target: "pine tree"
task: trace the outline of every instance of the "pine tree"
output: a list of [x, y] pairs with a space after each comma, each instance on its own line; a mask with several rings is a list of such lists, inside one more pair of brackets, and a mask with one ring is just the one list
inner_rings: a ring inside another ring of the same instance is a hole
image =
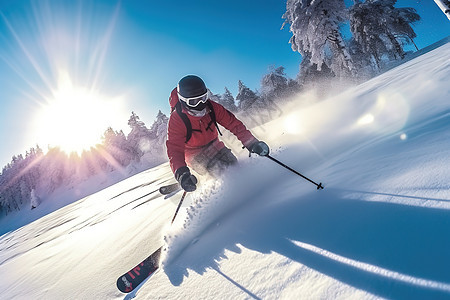
[[365, 53], [364, 52], [361, 45], [352, 37], [348, 43], [349, 47], [349, 51], [351, 55], [354, 59], [355, 65], [359, 72], [359, 77], [362, 79], [368, 79], [375, 75], [377, 69], [375, 60], [372, 56]]
[[79, 168], [80, 178], [87, 179], [92, 176], [97, 174], [99, 171], [97, 167], [96, 168], [96, 163], [92, 154], [92, 151], [88, 151], [84, 150], [83, 151], [81, 155]]
[[285, 73], [285, 68], [281, 66], [277, 68], [270, 66], [268, 74], [264, 75], [261, 81], [261, 91], [262, 97], [273, 99], [284, 97], [288, 91], [288, 85], [289, 81]]
[[209, 95], [209, 99], [214, 102], [218, 103], [224, 106], [223, 99], [222, 101], [222, 96], [219, 94], [214, 94], [214, 93], [210, 91]]
[[347, 13], [343, 0], [288, 0], [286, 6], [286, 11], [283, 17], [286, 22], [282, 25], [290, 24], [290, 30], [293, 35], [290, 40], [293, 51], [297, 51], [304, 57], [308, 57], [308, 67], [314, 66], [318, 71], [322, 70], [323, 65], [327, 66], [335, 76], [341, 78], [349, 76], [355, 77], [358, 74], [353, 61], [349, 53], [345, 42], [340, 31], [340, 25], [347, 19]]
[[18, 194], [19, 201], [21, 205], [26, 202], [28, 202], [30, 193], [31, 192], [31, 188], [24, 179], [22, 179], [19, 184], [20, 192], [19, 196]]
[[300, 86], [312, 87], [314, 88], [319, 86], [323, 86], [324, 82], [328, 81], [335, 77], [335, 76], [331, 69], [325, 64], [320, 68], [318, 68], [317, 64], [311, 62], [311, 58], [309, 52], [302, 56], [302, 61], [300, 64], [300, 70], [298, 75], [297, 80]]
[[121, 168], [127, 166], [133, 158], [133, 152], [130, 148], [125, 135], [122, 131], [116, 132], [109, 126], [102, 137], [102, 146], [104, 150], [110, 155], [113, 160], [109, 162], [113, 169]]
[[140, 120], [139, 116], [133, 112], [128, 121], [128, 124], [131, 128], [131, 132], [127, 135], [127, 140], [131, 148], [134, 149], [136, 155], [135, 159], [139, 159], [145, 152], [149, 150], [150, 145], [149, 142], [151, 138], [150, 133], [144, 122]]
[[232, 94], [226, 86], [225, 89], [225, 90], [221, 97], [222, 102], [221, 102], [223, 106], [232, 112], [236, 112], [237, 111], [237, 107], [235, 103], [235, 100]]
[[49, 193], [53, 192], [56, 188], [60, 187], [64, 182], [67, 182], [67, 175], [65, 171], [65, 166], [67, 161], [67, 157], [64, 152], [57, 147], [49, 148], [47, 153], [43, 159], [40, 166], [40, 170], [41, 176], [46, 179], [40, 183], [45, 191], [45, 192]]
[[254, 92], [250, 89], [240, 80], [239, 79], [238, 86], [238, 94], [235, 99], [239, 102], [238, 107], [239, 110], [242, 111], [249, 110], [252, 106], [256, 104], [258, 97], [255, 92]]
[[167, 138], [167, 131], [169, 118], [163, 113], [159, 109], [156, 119], [152, 125], [150, 129], [150, 135], [152, 139], [151, 141], [154, 154], [159, 156], [165, 154], [165, 142]]
[[391, 25], [392, 30], [396, 39], [402, 41], [402, 44], [406, 44], [413, 43], [417, 51], [419, 49], [413, 40], [417, 35], [410, 24], [420, 21], [421, 18], [414, 8], [408, 7], [404, 8], [394, 8], [394, 21]]
[[420, 17], [413, 8], [394, 8], [396, 0], [368, 0], [364, 2], [358, 1], [349, 9], [350, 23], [350, 28], [354, 39], [360, 46], [361, 52], [372, 57], [374, 68], [378, 70], [382, 68], [382, 62], [384, 57], [389, 60], [403, 58], [405, 54], [402, 44], [413, 42], [416, 35], [410, 24], [419, 20]]
[[40, 203], [40, 199], [37, 195], [35, 189], [32, 189], [30, 193], [30, 201], [31, 209], [34, 209], [38, 207]]
[[239, 102], [238, 111], [245, 120], [248, 126], [257, 126], [262, 125], [267, 122], [271, 120], [282, 112], [281, 110], [272, 98], [258, 95], [258, 94], [250, 89], [241, 82], [243, 81], [239, 81], [239, 87], [238, 94], [236, 98]]

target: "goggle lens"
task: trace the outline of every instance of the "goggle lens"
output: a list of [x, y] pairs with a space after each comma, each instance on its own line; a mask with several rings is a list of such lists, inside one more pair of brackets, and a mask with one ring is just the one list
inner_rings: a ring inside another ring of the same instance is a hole
[[189, 98], [182, 97], [180, 94], [178, 94], [180, 99], [182, 99], [187, 105], [191, 107], [195, 107], [200, 103], [204, 103], [207, 101], [208, 97], [208, 92], [206, 92], [206, 93], [200, 96]]

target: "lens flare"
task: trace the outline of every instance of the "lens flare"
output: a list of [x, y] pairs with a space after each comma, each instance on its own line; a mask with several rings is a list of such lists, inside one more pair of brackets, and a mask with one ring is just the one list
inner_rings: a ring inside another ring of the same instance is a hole
[[375, 119], [373, 115], [371, 114], [366, 114], [357, 121], [358, 125], [365, 125], [373, 123]]
[[410, 110], [409, 104], [401, 94], [394, 91], [388, 93], [379, 94], [376, 99], [373, 99], [373, 103], [366, 111], [356, 122], [356, 126], [365, 126], [382, 133], [392, 133], [401, 130], [405, 125], [408, 119]]

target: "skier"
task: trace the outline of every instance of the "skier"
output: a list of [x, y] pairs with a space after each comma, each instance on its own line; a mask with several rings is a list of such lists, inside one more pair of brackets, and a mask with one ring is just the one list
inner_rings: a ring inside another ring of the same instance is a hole
[[185, 191], [190, 192], [196, 190], [197, 178], [191, 174], [189, 167], [193, 168], [198, 174], [209, 174], [216, 177], [226, 168], [237, 163], [237, 157], [218, 138], [219, 129], [217, 123], [221, 125], [235, 135], [250, 152], [263, 156], [269, 155], [269, 148], [266, 143], [255, 138], [242, 122], [235, 117], [236, 116], [218, 103], [210, 100], [210, 93], [202, 79], [194, 75], [189, 75], [182, 78], [173, 90], [169, 99], [172, 109], [168, 125], [168, 134], [166, 143], [169, 162], [176, 179]]

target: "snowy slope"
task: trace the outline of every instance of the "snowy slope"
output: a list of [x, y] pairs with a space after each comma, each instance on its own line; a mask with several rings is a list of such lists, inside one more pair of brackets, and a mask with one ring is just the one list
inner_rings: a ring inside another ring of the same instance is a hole
[[164, 254], [162, 269], [138, 291], [137, 299], [367, 299], [374, 298], [431, 299], [450, 298], [450, 86], [450, 44], [448, 43], [346, 92], [307, 108], [285, 107], [281, 118], [254, 131], [270, 144], [275, 157], [315, 180], [324, 182], [325, 190], [317, 191], [314, 186], [265, 158], [242, 156], [240, 166], [229, 171], [219, 183], [203, 179], [201, 189], [189, 195], [173, 226], [168, 225], [181, 194], [165, 197], [158, 195], [157, 187], [173, 180], [166, 164], [142, 173], [60, 209], [30, 224], [5, 234], [0, 239], [1, 299], [118, 299], [126, 297], [116, 290], [115, 283], [118, 276], [132, 267], [160, 246], [165, 231], [168, 249]]

